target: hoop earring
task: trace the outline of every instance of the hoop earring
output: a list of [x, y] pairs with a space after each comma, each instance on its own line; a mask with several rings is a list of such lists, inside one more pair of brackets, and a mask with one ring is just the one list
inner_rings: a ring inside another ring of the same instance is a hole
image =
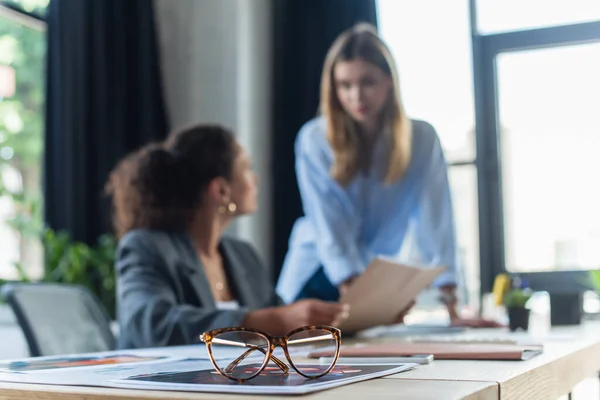
[[234, 214], [237, 209], [237, 205], [234, 202], [230, 202], [227, 207], [230, 214]]
[[230, 202], [227, 206], [220, 205], [218, 208], [218, 212], [221, 214], [230, 213], [228, 214], [233, 214], [237, 210], [237, 206], [234, 202]]

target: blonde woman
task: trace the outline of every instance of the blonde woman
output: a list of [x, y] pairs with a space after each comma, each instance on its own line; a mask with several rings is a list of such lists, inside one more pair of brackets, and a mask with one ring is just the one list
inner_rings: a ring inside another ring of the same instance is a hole
[[297, 177], [305, 215], [295, 223], [277, 289], [278, 293], [287, 303], [302, 298], [317, 298], [336, 302], [340, 294], [354, 278], [363, 272], [370, 261], [377, 256], [394, 256], [400, 251], [410, 226], [414, 226], [415, 239], [424, 263], [448, 266], [448, 270], [434, 282], [441, 292], [440, 298], [447, 307], [452, 323], [471, 326], [493, 325], [490, 321], [461, 319], [456, 308], [456, 250], [455, 231], [446, 163], [438, 137], [433, 127], [425, 121], [409, 120], [402, 107], [395, 64], [389, 50], [370, 25], [360, 24], [340, 34], [327, 54], [322, 75], [320, 116], [306, 123], [298, 133], [295, 148]]

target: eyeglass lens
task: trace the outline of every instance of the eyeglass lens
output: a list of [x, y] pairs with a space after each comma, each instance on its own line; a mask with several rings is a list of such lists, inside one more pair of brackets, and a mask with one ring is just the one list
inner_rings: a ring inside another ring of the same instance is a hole
[[298, 332], [292, 335], [288, 338], [287, 345], [291, 360], [297, 370], [309, 377], [317, 376], [321, 375], [331, 368], [331, 364], [313, 364], [308, 365], [301, 360], [295, 361], [301, 355], [304, 348], [311, 349], [325, 350], [327, 348], [335, 349], [337, 341], [334, 335], [328, 331], [320, 329], [311, 329]]
[[[260, 333], [244, 331], [235, 331], [220, 333], [212, 339], [212, 344], [211, 348], [216, 365], [223, 374], [235, 379], [248, 379], [258, 374], [262, 365], [266, 360], [269, 348], [269, 342], [267, 338]], [[231, 359], [239, 359], [238, 363], [231, 363]]]

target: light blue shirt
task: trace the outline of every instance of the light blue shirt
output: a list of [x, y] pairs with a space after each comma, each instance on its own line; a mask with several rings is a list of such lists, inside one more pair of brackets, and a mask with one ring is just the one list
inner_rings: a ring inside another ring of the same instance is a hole
[[412, 158], [404, 177], [391, 185], [381, 181], [387, 165], [385, 154], [386, 138], [382, 134], [374, 145], [372, 168], [366, 173], [358, 173], [347, 187], [342, 187], [331, 177], [330, 170], [335, 158], [326, 136], [324, 118], [318, 117], [306, 123], [298, 133], [295, 144], [296, 173], [305, 216], [295, 221], [289, 241], [289, 247], [277, 286], [277, 292], [286, 303], [295, 300], [308, 280], [323, 266], [324, 273], [335, 287], [353, 275], [362, 273], [372, 259], [379, 256], [393, 257], [398, 254], [410, 228], [419, 251], [421, 265], [447, 266], [446, 271], [435, 280], [435, 286], [456, 284], [457, 254], [453, 211], [446, 162], [439, 139], [433, 127], [424, 121], [413, 120]]

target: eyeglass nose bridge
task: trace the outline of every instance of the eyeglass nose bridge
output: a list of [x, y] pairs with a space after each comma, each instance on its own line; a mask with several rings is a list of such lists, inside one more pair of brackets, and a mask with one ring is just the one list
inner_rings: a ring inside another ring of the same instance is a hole
[[279, 346], [286, 350], [287, 346], [287, 341], [285, 337], [272, 337], [271, 340], [271, 350], [273, 351], [275, 347]]
[[265, 354], [266, 358], [265, 367], [269, 360], [273, 361], [284, 373], [288, 373], [290, 369], [288, 365], [287, 365], [276, 357], [273, 354], [275, 347], [280, 346], [284, 349], [285, 354], [289, 362], [289, 355], [287, 349], [286, 342], [285, 338], [275, 338], [271, 337], [269, 341], [269, 349], [268, 351], [260, 346], [252, 346], [237, 358], [230, 363], [224, 370], [226, 372], [230, 372], [234, 369], [246, 358], [253, 352], [257, 350]]
[[270, 359], [275, 362], [284, 373], [288, 373], [290, 369], [285, 363], [273, 355], [274, 351], [276, 347], [281, 347], [288, 361], [291, 362], [290, 357], [288, 350], [287, 343], [287, 337], [270, 337], [270, 355], [271, 353]]
[[[284, 337], [271, 336], [263, 332], [255, 330], [242, 328], [229, 328], [219, 329], [203, 333], [200, 338], [207, 346], [212, 364], [220, 374], [230, 379], [237, 381], [245, 381], [258, 375], [267, 365], [269, 360], [275, 363], [284, 373], [288, 373], [291, 367], [301, 375], [307, 378], [317, 378], [329, 373], [335, 364], [335, 360], [328, 370], [319, 375], [309, 376], [297, 368], [288, 351], [288, 343], [296, 343], [313, 341], [322, 337], [289, 340], [291, 336], [301, 331], [309, 329], [321, 329], [327, 331], [336, 341], [337, 346], [336, 361], [339, 355], [339, 351], [341, 339], [341, 334], [337, 328], [316, 326], [309, 327], [300, 328]], [[246, 350], [241, 355], [222, 370], [216, 363], [213, 357], [212, 350], [212, 346], [215, 340], [224, 341], [239, 347], [246, 347]], [[246, 378], [235, 378], [228, 374], [241, 362], [255, 351], [260, 351], [266, 358], [261, 369], [251, 376]], [[261, 345], [233, 341], [216, 339], [216, 336], [225, 332], [239, 332], [247, 331], [254, 332], [262, 336], [268, 342]], [[276, 346], [281, 346], [290, 365], [289, 366], [273, 355]]]

